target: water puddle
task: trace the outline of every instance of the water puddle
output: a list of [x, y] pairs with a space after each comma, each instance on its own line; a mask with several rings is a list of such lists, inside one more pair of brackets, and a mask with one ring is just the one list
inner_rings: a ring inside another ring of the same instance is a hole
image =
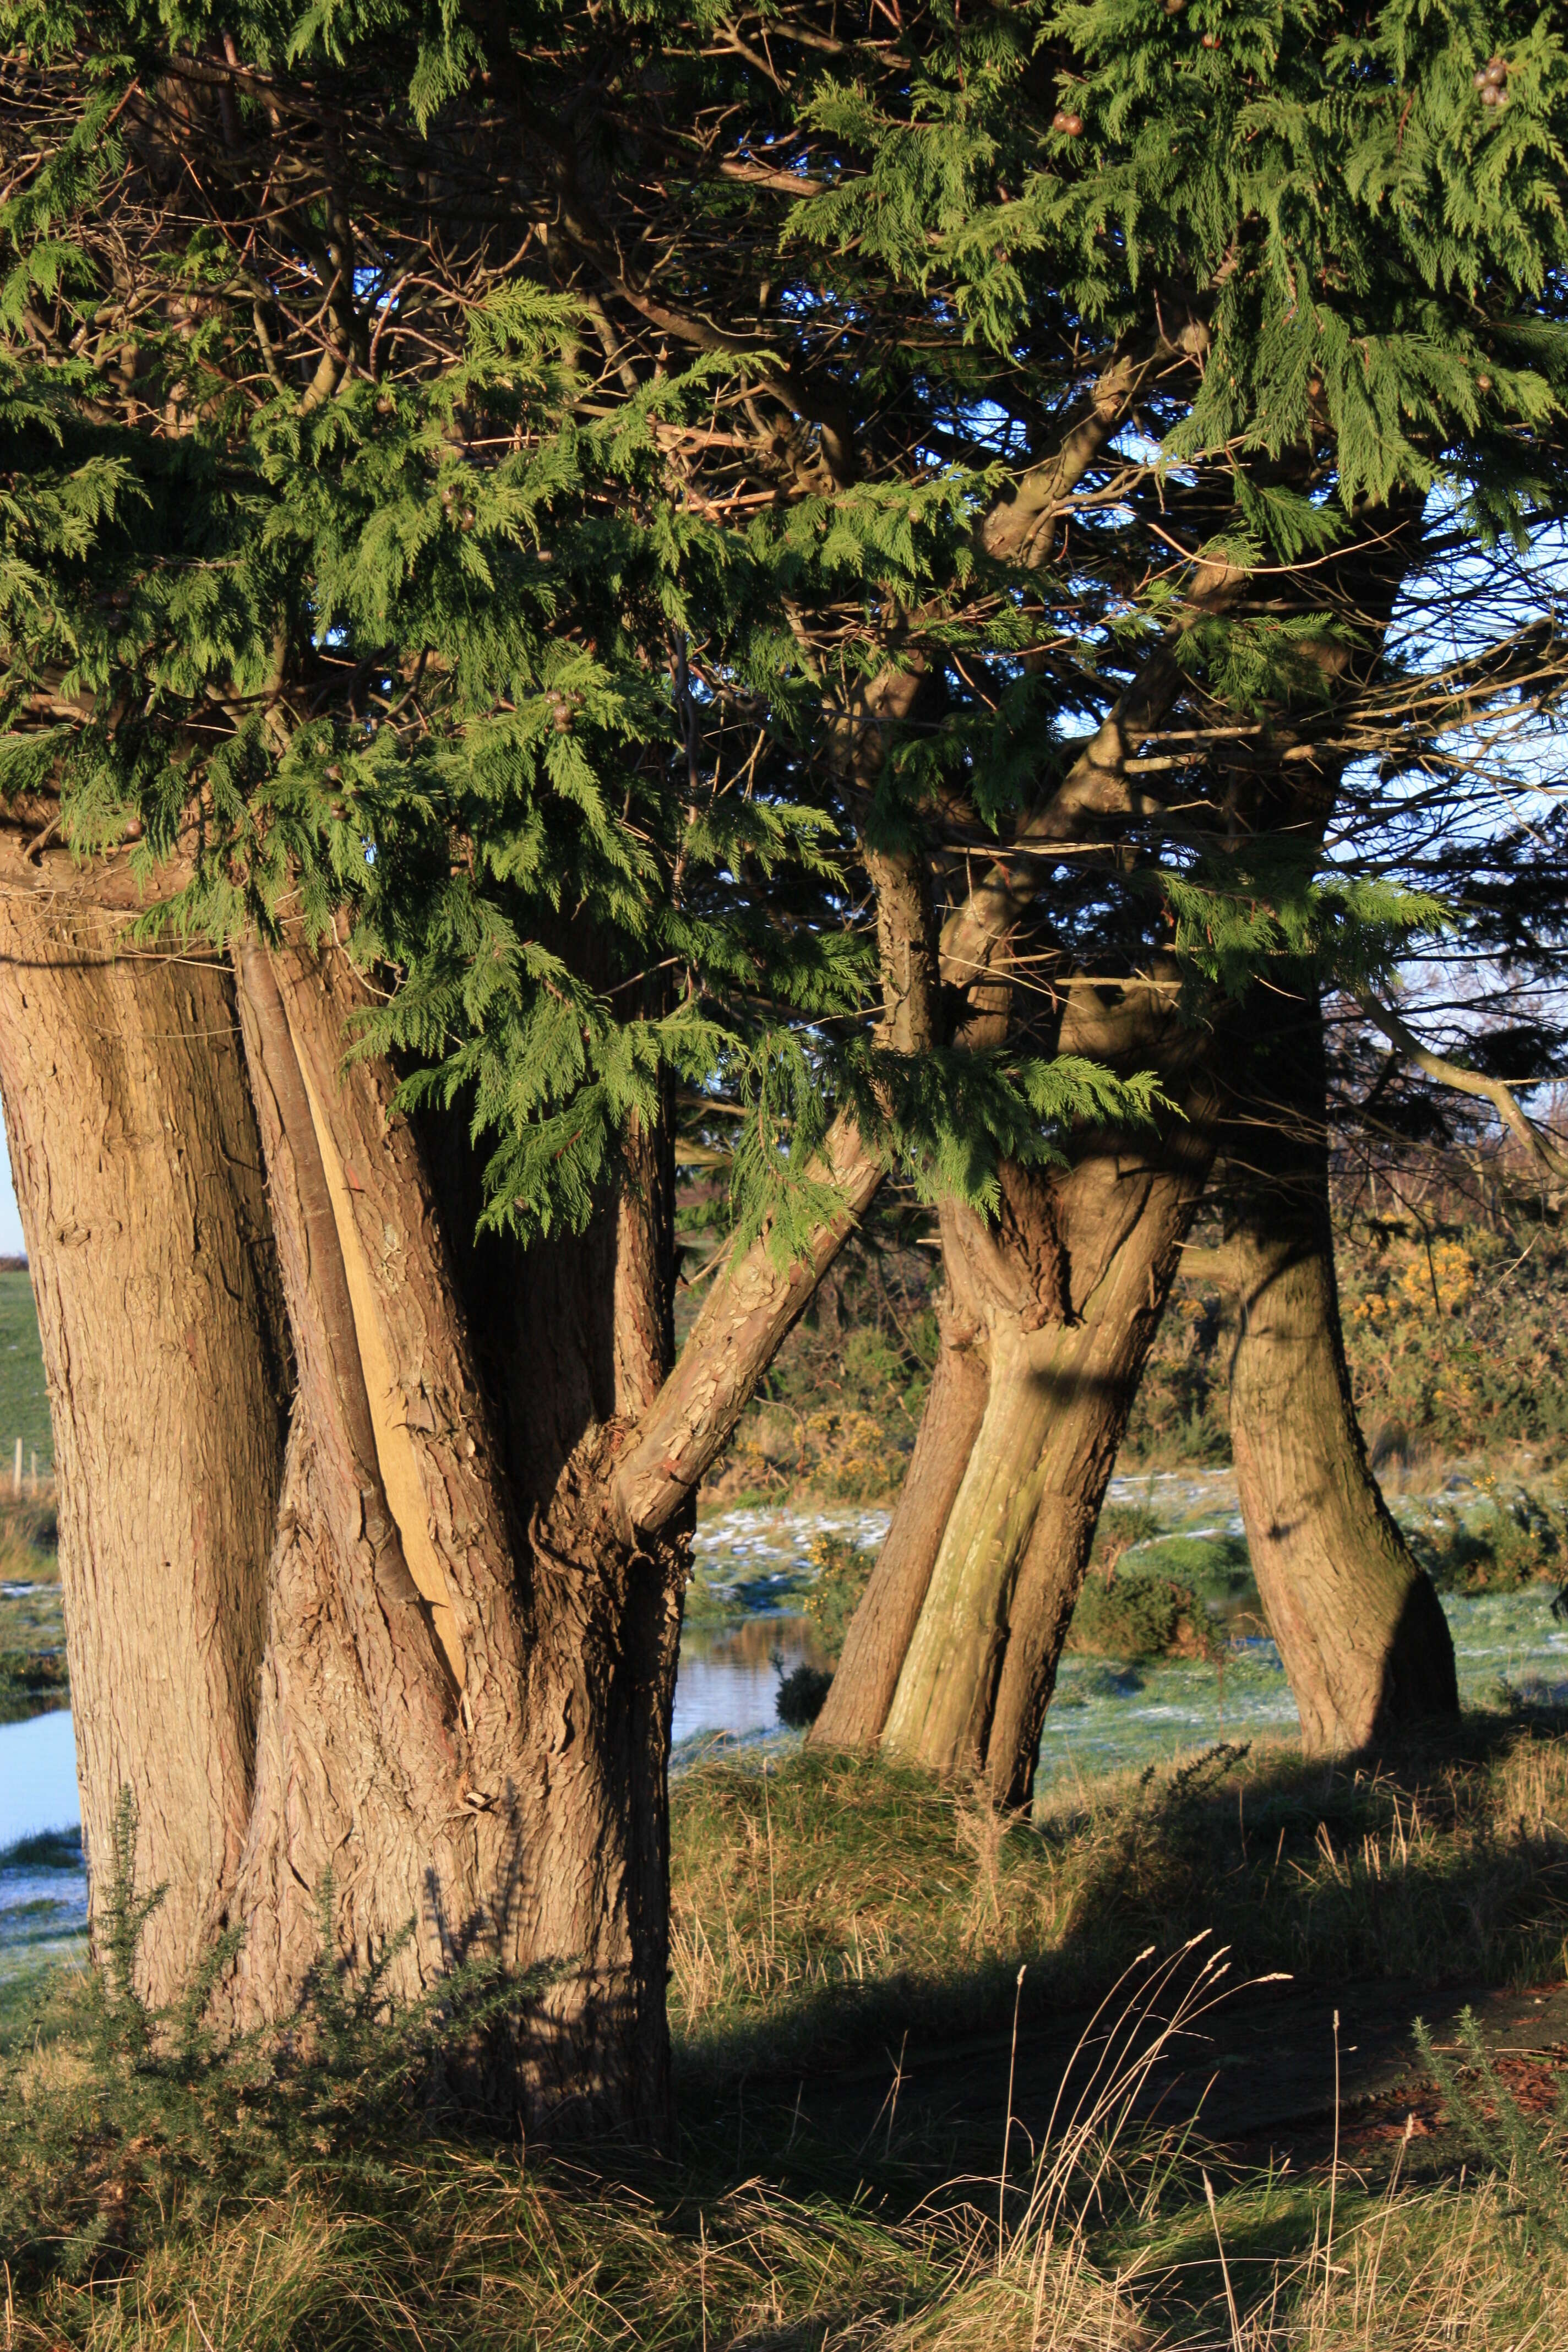
[[79, 1834], [79, 1810], [71, 1717], [68, 1710], [58, 1709], [0, 1727], [0, 1981], [45, 1959], [79, 1953], [86, 1919], [86, 1883]]
[[678, 1748], [689, 1740], [721, 1734], [743, 1738], [777, 1731], [776, 1699], [779, 1678], [803, 1663], [819, 1663], [808, 1622], [801, 1616], [781, 1613], [752, 1617], [731, 1632], [689, 1634], [682, 1642], [673, 1710], [673, 1743]]

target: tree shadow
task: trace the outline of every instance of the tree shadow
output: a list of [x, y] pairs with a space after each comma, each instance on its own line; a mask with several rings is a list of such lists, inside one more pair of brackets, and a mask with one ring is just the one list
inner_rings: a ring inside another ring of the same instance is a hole
[[[1153, 2068], [1127, 2116], [1136, 2136], [1192, 2129], [1263, 2162], [1272, 2154], [1320, 2150], [1339, 2103], [1344, 2111], [1392, 2097], [1412, 2075], [1411, 2028], [1418, 2016], [1441, 2032], [1466, 2004], [1479, 2004], [1498, 2032], [1568, 2038], [1563, 1957], [1568, 1894], [1568, 1711], [1521, 1705], [1506, 1714], [1472, 1715], [1361, 1756], [1313, 1762], [1295, 1748], [1224, 1746], [1058, 1798], [1035, 1823], [1003, 1827], [997, 1850], [952, 1896], [973, 1906], [988, 1865], [1000, 1886], [997, 1932], [967, 1958], [942, 1934], [932, 1838], [910, 1839], [914, 1929], [886, 1970], [811, 1987], [710, 2021], [677, 2050], [688, 2139], [791, 2179], [862, 2177], [911, 2195], [964, 2168], [994, 2172], [1011, 2101], [1020, 2149], [1042, 2144], [1075, 2070], [1092, 2069], [1141, 1955], [1226, 1948], [1231, 1992]], [[805, 1868], [781, 1856], [773, 1890], [774, 1917], [792, 1918], [808, 1870], [818, 1954], [835, 1905], [850, 1919], [864, 1902], [852, 1834], [819, 1835], [816, 1810], [853, 1810], [858, 1788], [884, 1872], [892, 1838], [877, 1764], [838, 1761], [805, 1812]], [[1066, 1926], [1052, 1937], [1006, 1933], [1030, 1889], [1053, 1897]], [[931, 1787], [928, 1803], [948, 1806], [956, 1853], [964, 1800]], [[918, 1963], [922, 1909], [931, 1962]], [[775, 1778], [773, 1822], [789, 1811]]]

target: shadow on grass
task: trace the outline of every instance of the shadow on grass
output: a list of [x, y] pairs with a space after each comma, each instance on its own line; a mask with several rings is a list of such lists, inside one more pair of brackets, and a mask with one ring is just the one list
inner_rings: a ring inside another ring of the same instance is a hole
[[734, 1761], [699, 1766], [684, 1780], [675, 1803], [672, 2004], [680, 2075], [691, 2097], [709, 2098], [725, 2083], [826, 2074], [888, 2079], [901, 2040], [961, 2046], [1009, 2029], [1021, 1964], [1023, 2029], [1066, 2028], [1063, 2014], [1094, 2005], [1141, 1950], [1166, 1953], [1205, 1932], [1230, 1951], [1234, 1981], [1280, 1971], [1320, 1987], [1382, 1980], [1442, 1990], [1562, 1978], [1568, 1901], [1568, 1712], [1522, 1708], [1325, 1766], [1281, 1745], [1218, 1746], [1171, 1766], [1114, 1776], [1050, 1802], [1032, 1823], [1005, 1823], [926, 1778], [871, 1760], [809, 1752], [766, 1773]]

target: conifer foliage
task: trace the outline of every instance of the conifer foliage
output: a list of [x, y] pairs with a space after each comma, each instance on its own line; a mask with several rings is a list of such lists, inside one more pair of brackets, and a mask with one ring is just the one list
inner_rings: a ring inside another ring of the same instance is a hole
[[[1352, 764], [1414, 720], [1429, 740], [1542, 665], [1540, 639], [1388, 703], [1383, 645], [1403, 583], [1445, 542], [1531, 533], [1561, 510], [1563, 55], [1549, 16], [1502, 9], [1108, 0], [990, 7], [353, 5], [231, 10], [8, 4], [0, 84], [0, 859], [19, 902], [230, 956], [295, 1377], [287, 1447], [258, 1448], [278, 1535], [254, 1570], [258, 1645], [232, 1696], [240, 1773], [194, 1918], [240, 1928], [226, 1995], [237, 2017], [286, 2013], [315, 1946], [314, 1888], [331, 1864], [344, 1948], [373, 1962], [418, 1914], [397, 1965], [426, 1985], [463, 1948], [549, 1990], [476, 2079], [512, 2106], [664, 2126], [664, 1794], [685, 1511], [762, 1368], [887, 1168], [900, 1164], [984, 1262], [1025, 1265], [1019, 1336], [1086, 1328], [1087, 1267], [1117, 1267], [1116, 1380], [1145, 1343], [1213, 1154], [1212, 1044], [1267, 964], [1376, 982], [1434, 905], [1323, 849]], [[679, 1366], [670, 1366], [673, 1138], [679, 1119], [732, 1170], [735, 1230]], [[1122, 1250], [1128, 1135], [1160, 1229], [1136, 1266]], [[1031, 1513], [1020, 1507], [980, 1614], [1002, 1623]], [[151, 1823], [161, 1758], [139, 1754], [121, 1770]], [[86, 1336], [61, 1318], [56, 1402]], [[65, 1229], [34, 1181], [35, 1250]], [[1014, 1710], [1037, 1732], [1048, 1659]]]

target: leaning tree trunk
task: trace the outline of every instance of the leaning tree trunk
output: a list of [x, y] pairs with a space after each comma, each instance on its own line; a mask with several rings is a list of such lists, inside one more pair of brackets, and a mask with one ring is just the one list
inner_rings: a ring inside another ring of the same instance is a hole
[[1068, 1174], [1047, 1183], [1010, 1174], [1008, 1213], [1000, 1232], [973, 1234], [974, 1290], [988, 1298], [990, 1381], [986, 1405], [882, 1737], [883, 1748], [944, 1773], [985, 1778], [997, 1797], [1018, 1802], [1026, 1792], [1055, 1668], [1131, 1402], [1210, 1162], [1213, 1139], [1195, 1087], [1187, 1121], [1146, 1144], [1107, 1139], [1085, 1148]]
[[93, 1929], [100, 1930], [116, 1807], [128, 1788], [138, 1809], [138, 1882], [165, 1890], [141, 1938], [138, 1988], [153, 2003], [174, 1997], [226, 1918], [250, 1814], [258, 1681], [266, 1621], [266, 1570], [281, 1484], [288, 1370], [261, 1159], [226, 968], [196, 954], [121, 953], [122, 923], [90, 912], [63, 917], [16, 891], [0, 907], [0, 1092], [36, 1297], [55, 1433], [61, 1575]]
[[[961, 1294], [967, 1260], [956, 1240], [943, 1243], [949, 1289], [938, 1305], [939, 1352], [912, 1454], [886, 1539], [855, 1613], [822, 1711], [807, 1738], [810, 1745], [869, 1748], [880, 1738], [940, 1552], [944, 1533], [983, 1421], [989, 1387], [982, 1318]], [[971, 1213], [948, 1205], [942, 1212], [944, 1235]]]
[[1231, 1372], [1231, 1444], [1254, 1574], [1296, 1700], [1308, 1752], [1352, 1751], [1424, 1719], [1455, 1716], [1458, 1698], [1452, 1642], [1438, 1598], [1386, 1507], [1370, 1467], [1353, 1405], [1340, 1318], [1328, 1186], [1325, 1067], [1321, 1009], [1314, 986], [1260, 1007], [1268, 1058], [1252, 1090], [1234, 1107], [1227, 1274], [1240, 1289], [1240, 1324]]

